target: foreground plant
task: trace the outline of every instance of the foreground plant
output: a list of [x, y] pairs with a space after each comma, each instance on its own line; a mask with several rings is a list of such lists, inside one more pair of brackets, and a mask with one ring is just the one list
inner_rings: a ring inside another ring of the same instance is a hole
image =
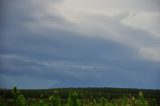
[[[73, 92], [69, 94], [68, 99], [66, 98], [64, 99], [63, 97], [63, 102], [62, 102], [60, 97], [57, 91], [53, 91], [55, 92], [50, 96], [46, 98], [46, 96], [43, 96], [43, 92], [38, 98], [27, 98], [27, 101], [26, 98], [18, 91], [17, 87], [13, 87], [12, 93], [13, 95], [13, 101], [12, 101], [5, 99], [5, 94], [2, 99], [0, 96], [0, 106], [158, 106], [158, 103], [156, 99], [146, 99], [143, 93], [144, 92], [139, 92], [139, 93], [138, 97], [131, 96], [129, 97], [124, 96], [124, 97], [117, 98], [113, 99], [109, 99], [105, 97], [98, 97], [87, 99], [87, 101], [84, 101], [86, 100], [78, 98], [80, 97], [77, 92]], [[6, 102], [10, 101], [9, 102], [9, 103]], [[81, 97], [83, 97], [82, 95]]]
[[57, 91], [54, 91], [54, 94], [49, 97], [50, 105], [51, 106], [61, 106], [61, 103], [60, 98]]
[[26, 100], [24, 96], [20, 94], [17, 99], [16, 102], [17, 106], [26, 106]]
[[71, 93], [68, 99], [68, 106], [80, 106], [81, 103], [79, 99], [78, 100], [78, 95], [75, 91], [74, 93]]
[[0, 106], [5, 106], [5, 104], [4, 100], [0, 95]]

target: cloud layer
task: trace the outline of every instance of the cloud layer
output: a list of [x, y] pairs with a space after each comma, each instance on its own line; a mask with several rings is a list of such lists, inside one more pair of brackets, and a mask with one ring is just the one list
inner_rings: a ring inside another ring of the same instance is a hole
[[125, 0], [121, 1], [111, 0], [48, 0], [45, 1], [41, 0], [30, 0], [26, 1], [22, 0], [15, 0], [13, 4], [8, 0], [2, 1], [2, 10], [1, 29], [0, 56], [0, 77], [4, 80], [0, 82], [1, 87], [12, 87], [13, 85], [17, 85], [21, 88], [32, 88], [63, 87], [75, 86], [86, 87], [96, 86], [97, 87], [123, 87], [146, 88], [160, 88], [159, 84], [160, 78], [158, 75], [160, 75], [160, 47], [159, 25], [160, 21], [159, 2], [158, 0], [143, 0], [139, 1]]
[[[120, 1], [112, 0], [99, 0], [101, 1], [95, 0], [80, 0], [82, 1], [76, 0], [66, 0], [56, 5], [56, 7], [60, 14], [62, 14], [65, 18], [71, 22], [75, 23], [79, 28], [81, 33], [84, 29], [84, 33], [86, 33], [90, 36], [94, 36], [101, 37], [115, 41], [120, 42], [130, 47], [138, 50], [137, 53], [139, 57], [143, 57], [145, 59], [160, 61], [160, 48], [159, 49], [160, 41], [159, 31], [160, 27], [159, 25], [160, 23], [160, 17], [159, 6], [160, 2], [156, 0], [150, 0], [144, 1], [146, 0], [138, 1], [126, 0]], [[146, 48], [149, 51], [153, 51], [151, 52], [146, 52]], [[95, 33], [92, 32], [94, 31]]]

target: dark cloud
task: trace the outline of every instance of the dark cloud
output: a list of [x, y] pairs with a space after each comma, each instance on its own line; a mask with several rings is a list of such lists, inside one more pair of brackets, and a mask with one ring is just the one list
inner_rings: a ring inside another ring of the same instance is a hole
[[[1, 60], [3, 60], [3, 65], [1, 69], [1, 74], [19, 76], [23, 75], [34, 76], [52, 80], [56, 80], [59, 82], [54, 86], [66, 86], [66, 84], [76, 86], [77, 82], [83, 84], [87, 79], [88, 83], [84, 86], [98, 86], [102, 85], [103, 87], [107, 83], [112, 85], [111, 82], [115, 86], [121, 82], [123, 86], [134, 87], [133, 85], [137, 83], [137, 87], [139, 82], [143, 83], [148, 82], [147, 80], [154, 80], [152, 81], [160, 79], [156, 76], [160, 74], [158, 70], [159, 70], [159, 63], [155, 62], [155, 63], [138, 60], [133, 58], [133, 50], [128, 48], [123, 45], [114, 42], [96, 38], [88, 38], [75, 35], [77, 34], [62, 31], [58, 32], [56, 29], [55, 34], [56, 35], [52, 34], [47, 36], [39, 35], [32, 36], [28, 35], [19, 38], [18, 36], [15, 41], [11, 40], [7, 45], [3, 51], [3, 54], [7, 54], [8, 58], [2, 56]], [[145, 73], [146, 78], [143, 77], [144, 80], [141, 81], [142, 77]], [[98, 83], [104, 80], [106, 83]], [[16, 57], [12, 56], [13, 53]], [[130, 85], [131, 81], [133, 84]], [[84, 85], [79, 85], [80, 86]]]
[[[33, 31], [37, 28], [38, 30], [40, 21], [51, 22], [51, 26], [61, 25], [66, 27], [68, 26], [72, 26], [72, 23], [66, 21], [62, 16], [58, 14], [53, 10], [54, 13], [51, 15], [44, 11], [46, 7], [45, 4], [37, 2], [37, 5], [30, 0], [29, 2], [19, 0], [15, 0], [13, 4], [7, 0], [3, 4], [3, 9], [1, 23], [1, 33], [2, 38], [0, 44], [0, 74], [2, 75], [15, 77], [16, 80], [20, 76], [33, 76], [39, 78], [56, 81], [59, 83], [49, 86], [52, 87], [79, 86], [97, 86], [130, 87], [159, 88], [159, 86], [155, 86], [160, 79], [158, 75], [160, 75], [159, 71], [160, 67], [158, 62], [154, 62], [146, 61], [134, 58], [136, 50], [130, 48], [120, 43], [96, 37], [88, 37], [83, 35], [82, 33], [76, 32], [74, 30], [69, 31], [60, 27], [56, 27], [46, 28], [42, 25], [44, 31], [37, 33]], [[138, 30], [128, 30], [132, 32], [123, 32], [123, 34], [133, 33], [135, 32], [144, 34], [144, 32], [138, 32]], [[3, 77], [3, 81], [0, 82], [0, 87], [4, 87], [6, 78]], [[32, 27], [25, 26], [31, 24]], [[32, 87], [28, 84], [28, 88]], [[47, 0], [46, 2], [52, 2]], [[97, 34], [102, 34], [100, 33], [94, 33]]]

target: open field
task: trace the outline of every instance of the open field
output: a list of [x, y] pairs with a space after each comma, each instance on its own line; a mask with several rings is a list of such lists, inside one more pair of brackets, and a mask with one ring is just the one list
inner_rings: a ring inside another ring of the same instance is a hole
[[160, 106], [160, 90], [139, 89], [116, 88], [67, 88], [47, 89], [38, 89], [34, 90], [30, 89], [17, 90], [16, 86], [15, 88], [11, 89], [1, 89], [0, 92], [1, 99], [0, 102], [2, 106]]

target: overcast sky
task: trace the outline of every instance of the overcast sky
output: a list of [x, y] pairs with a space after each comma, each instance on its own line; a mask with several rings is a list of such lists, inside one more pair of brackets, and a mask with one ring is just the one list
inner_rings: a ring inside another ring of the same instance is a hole
[[160, 0], [11, 0], [3, 0], [1, 1], [0, 35], [0, 88], [10, 88], [15, 85], [19, 88], [40, 88], [63, 87], [116, 87], [139, 88], [147, 88], [160, 89]]

